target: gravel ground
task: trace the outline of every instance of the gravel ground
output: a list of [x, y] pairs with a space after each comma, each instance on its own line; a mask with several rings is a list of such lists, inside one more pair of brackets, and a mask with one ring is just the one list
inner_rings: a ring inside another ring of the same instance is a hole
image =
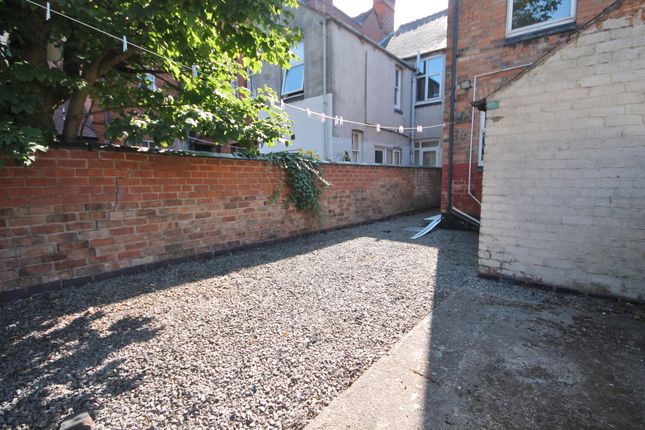
[[88, 411], [94, 417], [97, 428], [302, 428], [445, 297], [460, 288], [489, 289], [507, 288], [519, 296], [549, 295], [542, 292], [479, 279], [476, 273], [476, 234], [441, 230], [414, 242], [407, 239], [413, 234], [403, 228], [423, 224], [423, 216], [417, 215], [316, 236], [200, 262], [182, 264], [139, 275], [125, 277], [0, 305], [0, 428], [57, 428], [67, 415]]

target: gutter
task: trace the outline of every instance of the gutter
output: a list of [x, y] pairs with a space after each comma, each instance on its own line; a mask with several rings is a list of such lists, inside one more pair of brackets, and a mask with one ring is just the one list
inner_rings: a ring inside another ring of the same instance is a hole
[[340, 27], [352, 33], [356, 36], [376, 49], [387, 55], [389, 57], [394, 60], [400, 65], [410, 70], [414, 70], [414, 68], [385, 48], [380, 45], [376, 42], [361, 33], [347, 24], [334, 17], [321, 12], [306, 5], [299, 5], [326, 18], [326, 21], [332, 21]]

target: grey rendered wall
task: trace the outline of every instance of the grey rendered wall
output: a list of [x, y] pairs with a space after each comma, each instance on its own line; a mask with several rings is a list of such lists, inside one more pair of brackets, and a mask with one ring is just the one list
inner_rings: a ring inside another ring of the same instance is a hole
[[645, 301], [645, 23], [645, 9], [641, 2], [633, 14], [622, 16], [617, 11], [612, 17], [589, 28], [534, 69], [494, 97], [500, 104], [499, 110], [489, 111], [491, 120], [487, 129], [487, 162], [484, 175], [482, 217], [479, 251], [479, 269], [482, 274], [495, 275], [574, 289], [589, 293], [607, 294]]
[[[400, 65], [395, 59], [331, 21], [329, 26], [331, 87], [334, 94], [334, 114], [349, 119], [376, 124], [411, 127], [411, 93], [412, 71]], [[400, 149], [402, 153], [402, 164], [409, 164], [410, 157], [410, 132], [403, 135], [396, 132], [384, 131], [377, 133], [374, 128], [347, 125], [333, 128], [334, 156], [341, 156], [346, 151], [351, 151], [351, 134], [354, 129], [362, 131], [364, 135], [361, 163], [374, 163], [374, 146]], [[402, 82], [401, 111], [397, 112], [394, 108], [394, 92], [395, 68], [398, 64], [403, 71]]]

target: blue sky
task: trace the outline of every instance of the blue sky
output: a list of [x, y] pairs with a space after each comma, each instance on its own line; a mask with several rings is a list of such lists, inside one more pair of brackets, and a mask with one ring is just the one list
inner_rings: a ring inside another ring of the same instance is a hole
[[[447, 8], [448, 0], [396, 0], [395, 25], [395, 29], [401, 24], [416, 20], [423, 17]], [[349, 15], [354, 16], [371, 8], [373, 3], [373, 0], [333, 0], [334, 5]]]

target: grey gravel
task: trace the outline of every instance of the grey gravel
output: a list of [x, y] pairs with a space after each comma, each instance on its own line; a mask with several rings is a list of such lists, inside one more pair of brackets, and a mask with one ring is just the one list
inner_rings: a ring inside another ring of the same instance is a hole
[[301, 428], [381, 356], [440, 301], [459, 288], [482, 290], [505, 288], [515, 294], [549, 301], [553, 294], [479, 279], [476, 272], [476, 233], [439, 230], [415, 242], [404, 228], [423, 225], [423, 214], [315, 236], [199, 262], [183, 264], [0, 305], [0, 428], [57, 428], [66, 417], [86, 411], [93, 416], [97, 428], [121, 429], [172, 428]]

